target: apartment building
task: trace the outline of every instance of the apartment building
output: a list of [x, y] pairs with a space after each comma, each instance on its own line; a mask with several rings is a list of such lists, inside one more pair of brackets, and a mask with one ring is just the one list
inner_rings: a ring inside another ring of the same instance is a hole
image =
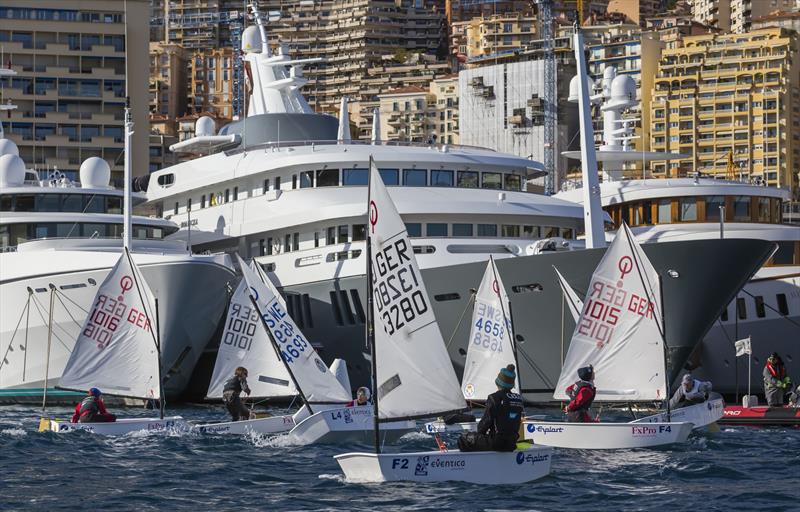
[[[797, 63], [798, 37], [796, 33], [780, 28], [767, 28], [744, 34], [714, 34], [684, 37], [683, 47], [663, 50], [658, 66], [650, 108], [653, 127], [651, 133], [651, 150], [683, 153], [690, 156], [677, 162], [653, 162], [652, 171], [657, 176], [687, 176], [697, 172], [703, 175], [751, 180], [769, 185], [797, 188], [797, 167], [800, 162], [800, 75]], [[728, 165], [728, 159], [733, 160], [733, 170]]]
[[382, 139], [387, 140], [408, 141], [428, 143], [459, 144], [458, 75], [452, 75], [431, 81], [430, 88], [425, 89], [415, 86], [401, 88], [379, 95], [379, 103]]
[[461, 61], [471, 58], [515, 51], [528, 46], [536, 37], [537, 32], [536, 23], [536, 18], [533, 14], [527, 15], [521, 12], [508, 12], [477, 17], [464, 21], [454, 22], [451, 26], [451, 37], [452, 53], [458, 56], [462, 56]]
[[646, 18], [657, 15], [663, 12], [665, 3], [661, 0], [609, 0], [607, 10], [610, 13], [620, 13], [626, 16], [628, 20], [637, 25], [644, 26]]
[[127, 0], [127, 25], [125, 18], [125, 2], [121, 0], [90, 2], [79, 0], [36, 0], [35, 5], [29, 0], [5, 0], [0, 7], [0, 34], [4, 63], [9, 63], [17, 76], [2, 78], [3, 98], [19, 106], [2, 120], [6, 137], [14, 141], [27, 165], [41, 171], [56, 169], [77, 180], [80, 164], [87, 158], [98, 155], [111, 165], [113, 182], [122, 186], [123, 162], [123, 132], [126, 73], [135, 131], [133, 138], [132, 162], [134, 175], [147, 174], [148, 120], [148, 79], [146, 74], [137, 71], [148, 68], [148, 4], [146, 0]]
[[[196, 50], [189, 56], [185, 94], [187, 99], [187, 110], [180, 114], [194, 114], [206, 112], [214, 112], [218, 117], [230, 121], [234, 115], [233, 103], [234, 99], [234, 77], [235, 57], [233, 48], [212, 48], [203, 50]], [[239, 93], [244, 96], [243, 87]]]
[[693, 18], [700, 23], [708, 26], [717, 28], [723, 31], [731, 31], [731, 6], [732, 0], [693, 0], [691, 5]]
[[756, 30], [769, 27], [779, 27], [800, 32], [800, 3], [798, 3], [798, 7], [796, 10], [788, 12], [777, 12], [773, 13], [753, 19], [752, 25], [752, 29]]
[[769, 14], [778, 11], [788, 11], [797, 7], [797, 0], [730, 0], [731, 31], [738, 33], [744, 33], [750, 31], [752, 27], [752, 20]]
[[185, 114], [187, 106], [186, 84], [187, 80], [187, 52], [182, 46], [169, 43], [151, 42], [149, 46], [150, 52], [150, 69], [149, 82], [151, 131], [174, 135], [167, 122]]

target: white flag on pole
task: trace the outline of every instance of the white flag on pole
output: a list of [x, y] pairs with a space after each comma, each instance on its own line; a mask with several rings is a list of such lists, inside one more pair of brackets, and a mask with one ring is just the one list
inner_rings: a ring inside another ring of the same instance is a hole
[[748, 355], [752, 353], [751, 346], [751, 341], [750, 337], [743, 339], [735, 342], [736, 354], [736, 358], [744, 355]]

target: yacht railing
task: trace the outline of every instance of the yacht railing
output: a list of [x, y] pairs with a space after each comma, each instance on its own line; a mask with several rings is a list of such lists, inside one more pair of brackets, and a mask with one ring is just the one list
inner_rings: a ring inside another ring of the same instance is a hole
[[[263, 142], [243, 147], [234, 148], [225, 152], [228, 156], [246, 151], [251, 151], [261, 149], [277, 149], [285, 147], [308, 146], [347, 145], [361, 145], [368, 146], [373, 145], [372, 141], [360, 140], [353, 140], [344, 144], [337, 140], [300, 140], [296, 141], [277, 141]], [[383, 140], [377, 145], [386, 146], [417, 147], [434, 149], [445, 152], [451, 149], [460, 150], [476, 150], [497, 152], [490, 148], [460, 144], [432, 143], [409, 141]]]

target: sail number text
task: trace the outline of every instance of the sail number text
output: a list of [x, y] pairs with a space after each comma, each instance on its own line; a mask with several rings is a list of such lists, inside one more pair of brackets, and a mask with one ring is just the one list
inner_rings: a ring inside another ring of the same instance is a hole
[[421, 287], [416, 267], [411, 258], [411, 248], [404, 237], [379, 250], [374, 254], [372, 263], [374, 300], [385, 330], [390, 335], [405, 326], [411, 324], [419, 317], [426, 313], [429, 309], [425, 295]]

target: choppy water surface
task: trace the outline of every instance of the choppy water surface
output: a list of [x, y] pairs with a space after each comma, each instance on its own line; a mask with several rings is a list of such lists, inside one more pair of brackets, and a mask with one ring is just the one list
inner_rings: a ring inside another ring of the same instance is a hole
[[[143, 433], [114, 438], [78, 432], [69, 434], [37, 433], [38, 411], [32, 407], [0, 407], [0, 510], [36, 509], [135, 510], [364, 510], [387, 509], [420, 510], [776, 510], [800, 510], [800, 429], [727, 427], [718, 433], [693, 434], [688, 444], [670, 449], [599, 452], [556, 450], [550, 477], [522, 486], [482, 486], [458, 483], [394, 483], [363, 485], [344, 483], [333, 455], [347, 451], [369, 449], [364, 446], [286, 446], [279, 438]], [[223, 420], [221, 408], [183, 407], [168, 411], [193, 420]], [[408, 434], [391, 450], [406, 451], [433, 449], [433, 442], [424, 434]], [[56, 408], [49, 411], [55, 417], [68, 418], [72, 412], [65, 408]], [[124, 415], [144, 415], [146, 411], [128, 410]]]

